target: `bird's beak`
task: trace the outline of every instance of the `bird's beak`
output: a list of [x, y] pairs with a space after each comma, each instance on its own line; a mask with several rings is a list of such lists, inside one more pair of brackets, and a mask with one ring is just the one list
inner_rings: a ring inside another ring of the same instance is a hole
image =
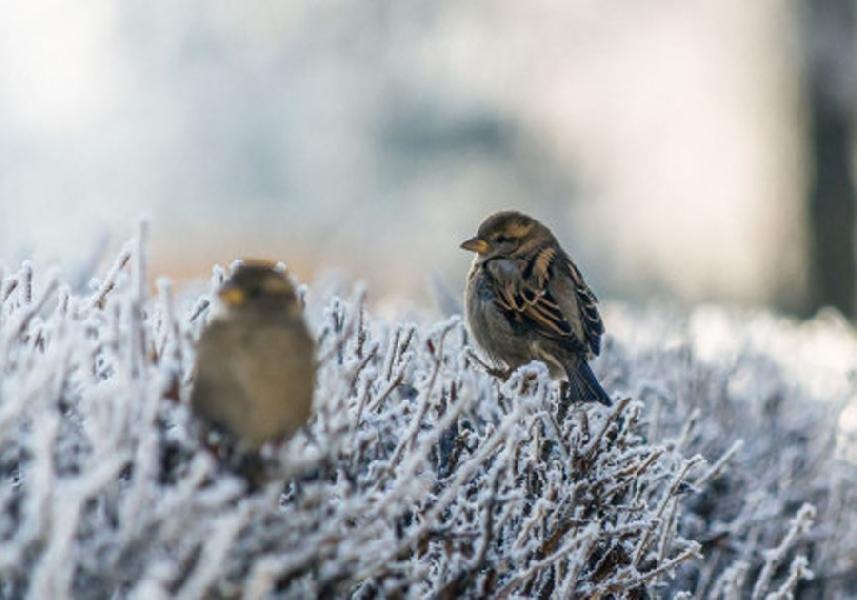
[[481, 255], [487, 253], [490, 247], [486, 241], [476, 237], [465, 241], [461, 243], [460, 248], [469, 251], [474, 252]]
[[225, 283], [218, 292], [219, 297], [223, 303], [230, 307], [240, 306], [245, 301], [246, 297], [243, 291], [237, 286], [230, 283]]

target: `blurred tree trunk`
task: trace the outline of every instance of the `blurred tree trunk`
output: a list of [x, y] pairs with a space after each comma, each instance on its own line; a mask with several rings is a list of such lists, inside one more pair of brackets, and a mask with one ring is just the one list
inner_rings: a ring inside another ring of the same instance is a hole
[[805, 78], [807, 87], [809, 159], [813, 168], [808, 197], [810, 224], [810, 308], [812, 312], [824, 306], [834, 306], [850, 318], [855, 317], [855, 289], [857, 285], [857, 267], [855, 263], [855, 190], [852, 172], [854, 135], [854, 79], [857, 74], [857, 61], [855, 39], [855, 0], [806, 0], [804, 18], [807, 72]]

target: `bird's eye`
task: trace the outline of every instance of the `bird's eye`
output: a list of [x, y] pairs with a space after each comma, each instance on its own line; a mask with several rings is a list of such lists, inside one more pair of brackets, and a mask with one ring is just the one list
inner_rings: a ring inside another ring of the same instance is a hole
[[495, 239], [496, 242], [501, 244], [506, 242], [510, 240], [511, 239], [504, 235], [498, 235]]

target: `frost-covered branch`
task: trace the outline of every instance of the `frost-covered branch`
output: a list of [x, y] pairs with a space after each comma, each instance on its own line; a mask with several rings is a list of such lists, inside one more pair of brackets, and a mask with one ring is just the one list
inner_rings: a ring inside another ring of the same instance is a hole
[[[746, 342], [742, 349], [703, 359], [693, 353], [695, 330], [720, 318], [702, 313], [678, 329], [684, 337], [666, 347], [658, 336], [635, 337], [638, 331], [659, 331], [673, 315], [624, 313], [622, 307], [608, 307], [607, 322], [618, 324], [595, 368], [623, 397], [614, 407], [575, 406], [564, 415], [559, 387], [539, 363], [503, 374], [477, 357], [459, 317], [435, 323], [425, 314], [407, 322], [374, 318], [365, 290], [333, 294], [322, 285], [300, 287], [305, 312], [318, 340], [319, 371], [313, 418], [293, 440], [268, 452], [279, 460], [279, 475], [252, 495], [199, 441], [188, 401], [193, 384], [194, 345], [211, 314], [216, 291], [229, 270], [215, 266], [206, 293], [196, 297], [161, 279], [153, 296], [147, 287], [145, 224], [88, 292], [28, 264], [0, 270], [0, 600], [28, 597], [277, 597], [640, 597], [643, 592], [682, 597], [787, 598], [811, 584], [819, 595], [854, 590], [855, 578], [821, 575], [852, 572], [857, 543], [844, 532], [857, 518], [854, 466], [833, 459], [836, 405], [802, 372], [787, 370], [789, 357], [827, 342], [849, 345], [854, 338], [819, 322], [814, 330], [796, 331], [759, 315], [733, 325], [733, 338]], [[790, 523], [796, 505], [817, 505], [817, 514], [806, 508]], [[757, 330], [765, 332], [763, 349], [752, 349]], [[818, 381], [829, 391], [829, 373]]]

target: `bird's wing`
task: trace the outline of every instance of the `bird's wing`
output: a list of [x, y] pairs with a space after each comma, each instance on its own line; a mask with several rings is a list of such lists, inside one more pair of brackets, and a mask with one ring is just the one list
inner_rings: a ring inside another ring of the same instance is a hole
[[500, 308], [515, 317], [527, 320], [543, 336], [557, 340], [569, 345], [576, 352], [598, 354], [603, 326], [596, 307], [597, 299], [585, 282], [576, 267], [561, 251], [551, 247], [544, 247], [529, 258], [516, 260], [504, 259], [491, 261], [485, 265], [497, 284], [497, 303]]
[[604, 325], [597, 307], [598, 299], [594, 292], [586, 283], [578, 267], [567, 257], [562, 257], [562, 264], [561, 269], [565, 269], [570, 279], [576, 301], [576, 306], [587, 347], [592, 354], [596, 356], [600, 354], [602, 337], [605, 331]]
[[235, 376], [233, 368], [236, 351], [240, 346], [239, 341], [240, 331], [225, 321], [212, 321], [204, 332], [197, 349], [197, 365], [194, 377], [194, 385], [191, 402], [193, 409], [201, 416], [222, 426], [228, 426], [235, 410], [242, 410], [248, 401], [245, 388], [239, 378]]

